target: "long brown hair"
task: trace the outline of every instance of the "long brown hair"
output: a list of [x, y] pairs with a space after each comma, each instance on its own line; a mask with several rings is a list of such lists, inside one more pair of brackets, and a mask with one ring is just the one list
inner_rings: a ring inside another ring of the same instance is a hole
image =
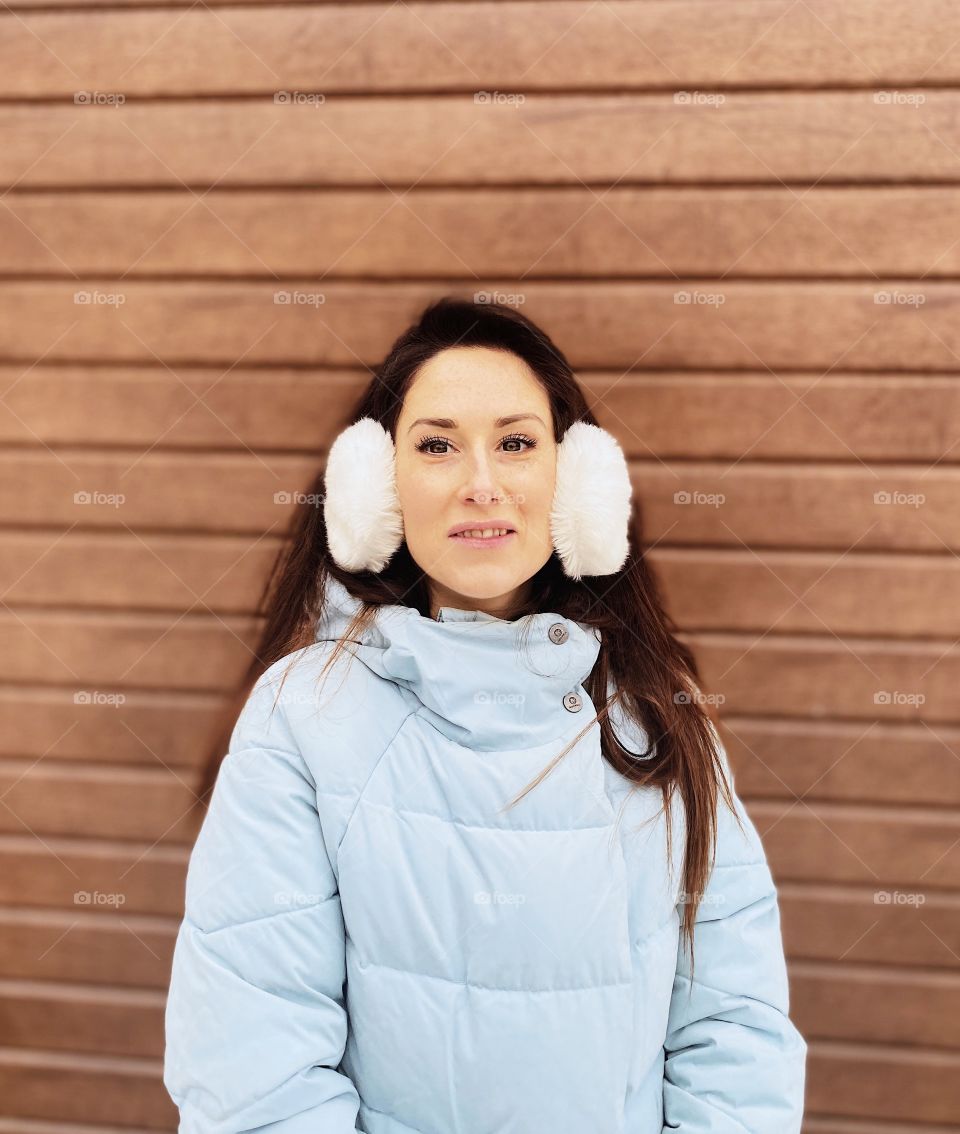
[[[641, 509], [635, 501], [630, 525], [628, 558], [619, 573], [574, 581], [565, 575], [555, 552], [532, 580], [527, 603], [515, 617], [547, 610], [601, 630], [601, 646], [595, 667], [584, 685], [597, 711], [600, 728], [602, 756], [631, 783], [631, 790], [646, 786], [661, 788], [668, 846], [672, 848], [671, 823], [673, 794], [678, 791], [685, 817], [682, 930], [692, 952], [694, 919], [712, 867], [717, 825], [717, 792], [734, 808], [710, 719], [701, 704], [699, 672], [692, 651], [676, 637], [676, 627], [664, 608], [657, 579], [643, 552]], [[199, 796], [205, 801], [215, 782], [229, 730], [255, 681], [271, 664], [314, 641], [317, 620], [323, 610], [326, 579], [333, 575], [363, 604], [323, 668], [326, 672], [345, 644], [374, 619], [379, 604], [405, 604], [430, 617], [428, 581], [403, 543], [380, 574], [346, 572], [330, 556], [323, 517], [324, 470], [320, 471], [292, 519], [289, 536], [264, 587], [258, 608], [265, 621], [255, 655], [202, 776]], [[575, 420], [598, 424], [566, 358], [544, 331], [511, 306], [446, 296], [432, 303], [396, 341], [374, 374], [345, 426], [366, 416], [377, 420], [393, 436], [407, 389], [425, 362], [443, 350], [457, 346], [479, 346], [512, 352], [527, 363], [549, 396], [556, 442]], [[650, 743], [643, 753], [631, 752], [616, 735], [609, 714], [615, 702], [630, 721], [640, 726]], [[510, 805], [515, 804], [553, 768], [563, 752]]]

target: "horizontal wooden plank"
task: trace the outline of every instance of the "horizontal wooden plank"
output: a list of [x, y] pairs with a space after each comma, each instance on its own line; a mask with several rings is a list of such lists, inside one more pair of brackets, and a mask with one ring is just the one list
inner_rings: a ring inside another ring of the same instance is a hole
[[786, 953], [793, 960], [816, 960], [870, 965], [921, 966], [954, 972], [960, 969], [960, 897], [930, 892], [922, 905], [899, 901], [877, 902], [875, 886], [849, 886], [783, 881], [777, 885]]
[[[865, 466], [701, 462], [671, 463], [650, 460], [631, 464], [635, 495], [644, 513], [646, 541], [661, 544], [834, 549], [844, 554], [875, 549], [947, 552], [960, 547], [960, 515], [955, 506], [960, 469], [901, 465]], [[110, 530], [252, 533], [280, 538], [285, 535], [295, 503], [304, 499], [322, 464], [319, 458], [253, 454], [99, 453], [63, 449], [0, 452], [0, 520], [0, 524], [35, 527], [40, 516], [44, 526]]]
[[104, 615], [82, 613], [66, 615], [36, 611], [24, 616], [6, 610], [0, 613], [0, 626], [7, 642], [6, 664], [0, 661], [0, 680], [75, 685], [75, 716], [80, 716], [88, 706], [105, 702], [122, 713], [124, 701], [110, 699], [125, 687], [230, 693], [236, 689], [254, 655], [258, 627], [249, 620], [174, 614]]
[[[55, 4], [49, 0], [16, 0], [15, 4], [10, 6], [11, 11], [38, 9], [53, 10], [93, 10], [103, 7], [115, 7], [119, 10], [141, 8], [185, 8], [190, 5], [179, 0], [56, 0]], [[265, 4], [270, 7], [279, 6], [277, 0], [214, 0], [212, 7], [232, 7], [236, 6], [257, 7]], [[292, 0], [295, 6], [306, 5], [318, 2], [328, 2], [328, 0]], [[330, 0], [340, 4], [365, 3], [369, 0]], [[289, 4], [291, 0], [285, 0]]]
[[0, 687], [0, 757], [51, 757], [56, 760], [90, 760], [154, 768], [197, 767], [207, 746], [213, 742], [227, 706], [227, 699], [204, 692], [173, 693], [124, 691], [122, 703], [111, 697], [92, 697], [86, 702], [76, 700], [73, 689], [13, 687]]
[[7, 1047], [0, 1050], [0, 1094], [9, 1113], [41, 1119], [144, 1126], [152, 1130], [174, 1130], [176, 1123], [176, 1109], [162, 1083], [162, 1060], [19, 1050]]
[[774, 873], [779, 880], [820, 881], [875, 884], [875, 904], [902, 902], [922, 913], [928, 896], [939, 888], [956, 890], [960, 864], [960, 812], [917, 808], [868, 806], [794, 800], [789, 802], [751, 801], [747, 807], [761, 837]]
[[[952, 556], [854, 552], [842, 557], [829, 553], [746, 549], [656, 548], [647, 557], [658, 570], [668, 607], [680, 625], [689, 630], [751, 631], [779, 633], [821, 633], [952, 638], [960, 634], [960, 560]], [[0, 562], [5, 553], [0, 543]]]
[[766, 798], [871, 802], [938, 807], [960, 805], [960, 729], [924, 722], [915, 724], [849, 722], [734, 716], [724, 718], [723, 736], [734, 770], [738, 791], [752, 798]]
[[[808, 1042], [830, 1039], [913, 1045], [942, 1048], [960, 1047], [960, 975], [944, 973], [915, 973], [905, 969], [893, 973], [887, 968], [795, 962], [790, 969], [791, 1016]], [[896, 986], [896, 996], [890, 996], [891, 986]]]
[[822, 181], [827, 184], [857, 180], [956, 182], [960, 173], [960, 90], [928, 89], [893, 99], [877, 99], [875, 89], [848, 91], [728, 91], [722, 101], [698, 98], [678, 102], [672, 94], [526, 94], [523, 101], [458, 94], [412, 95], [408, 97], [331, 95], [324, 102], [274, 99], [161, 101], [98, 105], [6, 103], [0, 107], [0, 131], [12, 141], [0, 154], [0, 185], [42, 186], [301, 185], [523, 184]]
[[0, 760], [0, 830], [16, 834], [26, 829], [41, 835], [82, 835], [94, 831], [99, 838], [191, 843], [196, 835], [196, 776], [177, 769], [125, 769], [108, 766], [93, 768], [56, 764], [47, 759], [33, 762]]
[[926, 1122], [952, 1123], [960, 1111], [960, 1053], [902, 1047], [886, 1048], [876, 1045], [858, 1045], [820, 1040], [808, 1053], [806, 1102], [811, 1111], [837, 1115]]
[[0, 536], [0, 587], [9, 606], [63, 606], [125, 610], [207, 611], [225, 615], [252, 613], [282, 541], [276, 537], [256, 539], [226, 535], [215, 537], [152, 533], [75, 531], [69, 534], [7, 531]]
[[33, 909], [22, 906], [14, 909], [0, 909], [0, 966], [6, 977], [30, 980], [80, 982], [101, 986], [154, 989], [165, 991], [168, 985], [176, 934], [182, 910], [166, 918], [123, 912], [119, 918], [84, 911], [78, 904], [66, 910]]
[[831, 1116], [812, 1115], [807, 1111], [803, 1120], [802, 1134], [960, 1134], [960, 1126], [939, 1124], [893, 1123], [875, 1120], [861, 1121], [850, 1118]]
[[[575, 368], [627, 371], [677, 369], [826, 370], [957, 371], [960, 358], [960, 284], [949, 282], [754, 281], [596, 282], [523, 282], [487, 279], [449, 288], [452, 295], [508, 299], [555, 336], [565, 327], [577, 332], [557, 340]], [[411, 282], [325, 283], [158, 282], [101, 280], [0, 282], [0, 327], [6, 360], [181, 364], [299, 366], [373, 366], [382, 360], [396, 336], [437, 294], [437, 286]]]
[[[25, 1118], [0, 1118], [0, 1134], [152, 1134], [143, 1127], [119, 1127], [112, 1124], [108, 1126], [57, 1122]], [[934, 1131], [930, 1134], [938, 1134]]]
[[33, 526], [42, 515], [46, 524], [120, 529], [133, 527], [183, 532], [200, 529], [253, 533], [279, 538], [284, 535], [299, 494], [305, 493], [320, 467], [320, 460], [256, 454], [182, 455], [157, 453], [97, 454], [73, 451], [37, 452], [6, 450], [0, 457], [0, 522]]
[[68, 1051], [104, 1055], [113, 1054], [140, 1057], [164, 1057], [164, 1007], [166, 996], [162, 990], [97, 989], [61, 983], [0, 980], [4, 1006], [5, 1041], [11, 1046], [32, 1049]]
[[768, 372], [706, 375], [663, 374], [597, 375], [585, 383], [601, 424], [623, 436], [632, 456], [689, 459], [794, 459], [832, 461], [960, 461], [953, 423], [960, 419], [960, 385], [954, 377], [882, 375], [796, 375]]
[[235, 368], [226, 371], [191, 368], [126, 367], [121, 370], [78, 366], [27, 368], [22, 365], [0, 367], [0, 380], [6, 393], [0, 407], [0, 439], [12, 443], [125, 447], [234, 449], [246, 453], [260, 449], [317, 452], [331, 443], [369, 379], [368, 372], [271, 370]]
[[[16, 0], [15, 4], [10, 6], [11, 11], [40, 9], [49, 10], [95, 10], [102, 7], [115, 7], [119, 10], [142, 8], [186, 8], [190, 5], [179, 0], [58, 0], [54, 3], [49, 0]], [[271, 7], [283, 5], [306, 6], [317, 2], [322, 3], [330, 2], [341, 4], [365, 3], [369, 0], [215, 0], [211, 7], [257, 7], [265, 5]]]
[[[960, 462], [951, 424], [960, 417], [960, 385], [954, 377], [926, 375], [660, 374], [579, 373], [578, 377], [602, 425], [620, 435], [628, 456], [691, 459], [795, 459]], [[7, 392], [0, 406], [0, 440], [33, 446], [37, 444], [159, 448], [316, 451], [327, 447], [345, 423], [369, 378], [367, 372], [234, 369], [225, 372], [188, 368], [0, 365], [0, 381]]]
[[[188, 848], [110, 843], [92, 839], [41, 838], [32, 834], [0, 835], [0, 904], [6, 904], [93, 913], [105, 921], [121, 925], [128, 912], [171, 916], [182, 915]], [[66, 938], [58, 947], [70, 948]]]
[[960, 224], [960, 201], [955, 190], [934, 185], [815, 187], [801, 192], [782, 186], [708, 187], [675, 185], [668, 188], [619, 186], [604, 190], [600, 208], [593, 189], [581, 187], [515, 187], [413, 188], [404, 194], [402, 208], [388, 189], [209, 190], [200, 205], [180, 188], [129, 192], [11, 190], [0, 213], [0, 273], [35, 276], [202, 276], [456, 279], [471, 275], [529, 280], [553, 277], [591, 279], [688, 276], [692, 278], [889, 276], [893, 278], [955, 276], [960, 272], [960, 247], [953, 236]]
[[955, 502], [960, 480], [956, 468], [898, 465], [781, 464], [704, 462], [676, 463], [646, 461], [633, 464], [634, 487], [645, 518], [646, 537], [649, 542], [753, 548], [828, 548], [837, 551], [836, 559], [853, 552], [879, 549], [951, 552], [960, 542], [960, 517]]
[[821, 718], [839, 717], [862, 722], [864, 731], [875, 721], [896, 721], [960, 723], [956, 693], [960, 661], [943, 643], [889, 643], [831, 637], [758, 636], [726, 634], [683, 635], [694, 647], [703, 672], [703, 689], [726, 698], [721, 707], [729, 714], [770, 715]]
[[[802, 5], [741, 0], [725, 4], [722, 21], [705, 0], [614, 0], [602, 6], [546, 0], [511, 0], [508, 50], [498, 25], [499, 5], [488, 2], [244, 7], [219, 13], [191, 9], [173, 19], [168, 12], [30, 14], [0, 34], [0, 95], [7, 97], [70, 95], [85, 84], [132, 95], [273, 92], [280, 88], [333, 91], [474, 90], [481, 86], [500, 91], [593, 88], [617, 90], [655, 86], [814, 85], [901, 82], [945, 83], [960, 78], [957, 60], [942, 45], [960, 38], [960, 23], [955, 6], [943, 0], [889, 6], [866, 0], [813, 0]], [[710, 27], [709, 44], [702, 35], [705, 23]]]

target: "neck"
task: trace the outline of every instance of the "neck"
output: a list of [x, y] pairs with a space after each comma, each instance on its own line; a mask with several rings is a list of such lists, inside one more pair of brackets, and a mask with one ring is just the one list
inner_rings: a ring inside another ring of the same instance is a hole
[[505, 594], [486, 598], [471, 596], [455, 591], [431, 579], [429, 583], [430, 601], [430, 617], [435, 620], [443, 620], [440, 613], [445, 610], [476, 611], [504, 621], [512, 621], [529, 596], [530, 585], [529, 580]]

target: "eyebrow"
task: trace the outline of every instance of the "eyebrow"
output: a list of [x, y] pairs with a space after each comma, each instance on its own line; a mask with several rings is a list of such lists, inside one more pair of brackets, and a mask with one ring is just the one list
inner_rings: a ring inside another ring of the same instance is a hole
[[[409, 426], [408, 432], [419, 425], [427, 425], [438, 428], [457, 429], [457, 424], [453, 419], [443, 418], [432, 419], [428, 418], [418, 418]], [[494, 423], [494, 428], [502, 428], [521, 420], [534, 419], [540, 422], [545, 428], [545, 424], [538, 414], [522, 413], [498, 418]]]

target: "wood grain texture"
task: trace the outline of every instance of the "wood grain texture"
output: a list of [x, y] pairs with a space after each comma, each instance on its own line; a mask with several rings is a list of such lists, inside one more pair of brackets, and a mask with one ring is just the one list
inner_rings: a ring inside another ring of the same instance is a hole
[[6, 978], [43, 982], [53, 992], [63, 984], [79, 983], [88, 986], [115, 988], [166, 990], [178, 921], [176, 916], [161, 917], [124, 912], [120, 917], [105, 918], [102, 913], [86, 912], [76, 907], [65, 911], [20, 906], [0, 910], [2, 963]]
[[[955, 81], [960, 75], [957, 59], [943, 47], [960, 36], [960, 18], [950, 0], [925, 0], [909, 5], [879, 5], [871, 0], [812, 0], [799, 6], [786, 0], [732, 0], [724, 3], [723, 21], [712, 22], [710, 0], [614, 0], [599, 6], [584, 1], [510, 0], [509, 36], [503, 36], [500, 5], [489, 2], [419, 2], [396, 7], [386, 3], [230, 6], [217, 12], [186, 7], [178, 12], [70, 13], [70, 0], [44, 6], [69, 10], [25, 15], [0, 37], [0, 95], [36, 98], [72, 92], [94, 81], [100, 89], [152, 96], [270, 92], [282, 88], [350, 92], [494, 88], [503, 90], [673, 88], [685, 84], [711, 87], [871, 85], [878, 81], [931, 85]], [[34, 0], [15, 0], [9, 9], [30, 9]]]
[[[899, 284], [893, 281], [693, 281], [682, 278], [672, 281], [597, 282], [588, 288], [579, 283], [482, 279], [441, 289], [461, 296], [513, 297], [527, 315], [547, 325], [575, 327], [564, 347], [576, 369], [611, 368], [617, 373], [647, 369], [801, 371], [954, 372], [960, 355], [960, 284], [944, 281]], [[271, 283], [206, 281], [158, 282], [97, 280], [0, 282], [0, 334], [6, 360], [70, 361], [89, 363], [220, 366], [214, 377], [235, 366], [373, 366], [390, 347], [395, 328], [407, 322], [438, 293], [437, 285], [418, 282], [275, 281]]]
[[134, 101], [113, 105], [0, 103], [0, 131], [16, 140], [0, 153], [0, 182], [28, 187], [91, 186], [337, 185], [409, 187], [413, 185], [639, 183], [921, 181], [947, 184], [957, 180], [960, 91], [925, 89], [921, 102], [877, 101], [875, 89], [724, 93], [723, 102], [676, 102], [675, 93], [527, 94], [521, 102], [477, 99], [472, 93], [390, 96], [331, 95], [321, 104], [260, 98], [248, 100]]
[[5, 196], [0, 216], [0, 273], [42, 277], [150, 277], [207, 276], [267, 279], [305, 277], [382, 279], [557, 278], [736, 278], [957, 277], [960, 257], [956, 236], [960, 204], [952, 186], [816, 185], [800, 189], [774, 183], [743, 186], [613, 186], [599, 192], [590, 186], [414, 187], [400, 194], [382, 185], [350, 188], [213, 189], [193, 196], [179, 187], [105, 193], [96, 191], [40, 192], [16, 187]]
[[954, 895], [928, 893], [922, 903], [895, 899], [878, 901], [878, 888], [872, 884], [857, 886], [828, 885], [821, 882], [803, 883], [780, 880], [779, 887], [785, 947], [789, 958], [871, 965], [908, 966], [954, 972], [960, 964], [960, 900]]
[[162, 1060], [7, 1048], [0, 1050], [0, 1089], [6, 1106], [12, 1113], [52, 1121], [80, 1119], [105, 1125], [139, 1125], [151, 1130], [168, 1130], [176, 1125], [176, 1110], [160, 1079]]

